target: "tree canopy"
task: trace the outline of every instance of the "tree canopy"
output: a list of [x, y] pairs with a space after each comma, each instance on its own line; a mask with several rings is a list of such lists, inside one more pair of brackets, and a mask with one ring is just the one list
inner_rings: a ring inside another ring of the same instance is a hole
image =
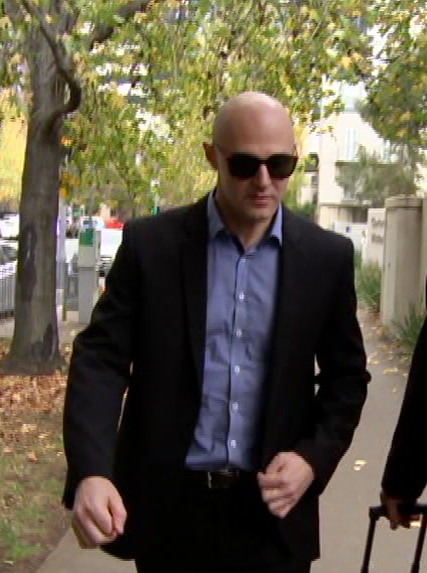
[[372, 72], [364, 77], [368, 95], [366, 105], [362, 110], [364, 116], [381, 136], [390, 141], [410, 149], [427, 148], [427, 35], [425, 31], [427, 26], [427, 6], [424, 0], [379, 0], [371, 4], [376, 26], [376, 48], [373, 63]]
[[[346, 2], [343, 16], [343, 1], [329, 2], [326, 8], [322, 2], [234, 2], [224, 0], [214, 3], [201, 0], [197, 2], [157, 2], [144, 14], [137, 13], [118, 28], [108, 42], [78, 53], [80, 76], [86, 94], [80, 112], [66, 125], [76, 146], [71, 168], [79, 173], [79, 193], [111, 192], [115, 200], [126, 201], [138, 212], [149, 209], [157, 198], [169, 204], [192, 200], [212, 183], [212, 175], [202, 156], [202, 141], [209, 137], [213, 117], [221, 102], [239, 91], [254, 89], [270, 92], [285, 101], [299, 125], [309, 125], [315, 122], [322, 96], [333, 94], [327, 79], [356, 81], [361, 68], [368, 67], [369, 40], [359, 32], [357, 21], [367, 11], [364, 1]], [[337, 97], [331, 97], [326, 113], [340, 108], [340, 102]]]
[[386, 161], [376, 152], [369, 153], [365, 148], [360, 147], [358, 152], [357, 161], [346, 163], [340, 166], [337, 176], [337, 182], [349, 196], [370, 207], [384, 207], [385, 199], [392, 196], [403, 195], [414, 195], [417, 190], [417, 177], [414, 173], [409, 163], [404, 161], [396, 154], [392, 161]]
[[[201, 142], [209, 137], [213, 115], [224, 100], [242, 90], [255, 89], [272, 93], [287, 104], [298, 125], [305, 128], [317, 119], [321, 100], [329, 95], [324, 115], [341, 107], [332, 87], [337, 80], [354, 81], [372, 76], [371, 42], [360, 23], [373, 24], [373, 16], [389, 17], [378, 9], [372, 12], [372, 3], [362, 0], [241, 0], [219, 0], [215, 3], [204, 0], [112, 0], [108, 2], [75, 0], [0, 0], [0, 85], [10, 87], [16, 104], [27, 114], [28, 126], [20, 208], [21, 233], [19, 250], [15, 329], [9, 363], [38, 371], [56, 367], [59, 362], [55, 299], [55, 253], [60, 173], [66, 167], [75, 195], [94, 201], [102, 195], [126, 203], [131, 214], [149, 209], [159, 200], [174, 203], [189, 201], [204, 192], [212, 176], [201, 155]], [[63, 141], [71, 141], [72, 156], [64, 166]]]

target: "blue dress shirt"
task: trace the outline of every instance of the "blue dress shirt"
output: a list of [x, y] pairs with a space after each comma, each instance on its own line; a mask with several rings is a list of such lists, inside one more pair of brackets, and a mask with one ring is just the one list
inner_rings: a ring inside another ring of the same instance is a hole
[[201, 408], [192, 443], [186, 461], [187, 467], [197, 470], [216, 470], [226, 468], [257, 469], [257, 453], [259, 445], [259, 423], [263, 400], [263, 389], [270, 346], [276, 299], [282, 231], [283, 210], [280, 205], [268, 234], [255, 246], [245, 251], [237, 238], [225, 228], [215, 202], [213, 193], [208, 202], [209, 241], [208, 246], [208, 286], [204, 373]]

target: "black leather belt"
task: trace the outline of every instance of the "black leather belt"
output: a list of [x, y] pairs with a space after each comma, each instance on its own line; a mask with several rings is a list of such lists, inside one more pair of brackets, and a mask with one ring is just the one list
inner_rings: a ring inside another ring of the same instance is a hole
[[225, 490], [234, 487], [253, 474], [248, 472], [237, 469], [222, 469], [224, 470], [211, 471], [187, 470], [186, 474], [191, 476], [191, 478], [196, 479], [198, 483], [204, 485], [209, 489], [216, 490], [220, 489]]

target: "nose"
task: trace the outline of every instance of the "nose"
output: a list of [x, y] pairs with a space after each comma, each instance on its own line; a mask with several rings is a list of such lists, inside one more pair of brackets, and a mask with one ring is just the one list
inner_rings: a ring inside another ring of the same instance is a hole
[[271, 179], [267, 168], [265, 164], [261, 164], [254, 178], [256, 182], [260, 187], [264, 187], [268, 186], [271, 182]]

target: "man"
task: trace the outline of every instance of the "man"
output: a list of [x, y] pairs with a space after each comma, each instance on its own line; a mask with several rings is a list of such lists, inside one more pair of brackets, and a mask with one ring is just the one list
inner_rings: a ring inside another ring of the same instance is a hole
[[[412, 359], [403, 401], [383, 475], [381, 499], [387, 508], [391, 527], [395, 530], [399, 525], [410, 527], [411, 515], [404, 511], [404, 506], [413, 504], [421, 494], [427, 482], [427, 334], [427, 317], [420, 331]], [[426, 283], [426, 301], [427, 299], [427, 281]]]
[[[111, 553], [136, 560], [137, 570], [146, 573], [239, 573], [307, 573], [319, 552], [318, 527], [318, 495], [322, 492], [351, 441], [365, 398], [369, 378], [358, 321], [353, 283], [353, 250], [351, 242], [294, 216], [281, 203], [297, 161], [291, 117], [278, 101], [264, 94], [248, 92], [231, 99], [220, 109], [214, 125], [212, 143], [204, 144], [207, 159], [218, 175], [216, 189], [196, 204], [126, 224], [123, 241], [89, 326], [75, 340], [64, 414], [65, 442], [69, 471], [64, 500], [73, 511], [73, 526], [83, 548], [102, 545]], [[315, 359], [320, 371], [315, 379]], [[122, 416], [122, 399], [127, 390]]]

